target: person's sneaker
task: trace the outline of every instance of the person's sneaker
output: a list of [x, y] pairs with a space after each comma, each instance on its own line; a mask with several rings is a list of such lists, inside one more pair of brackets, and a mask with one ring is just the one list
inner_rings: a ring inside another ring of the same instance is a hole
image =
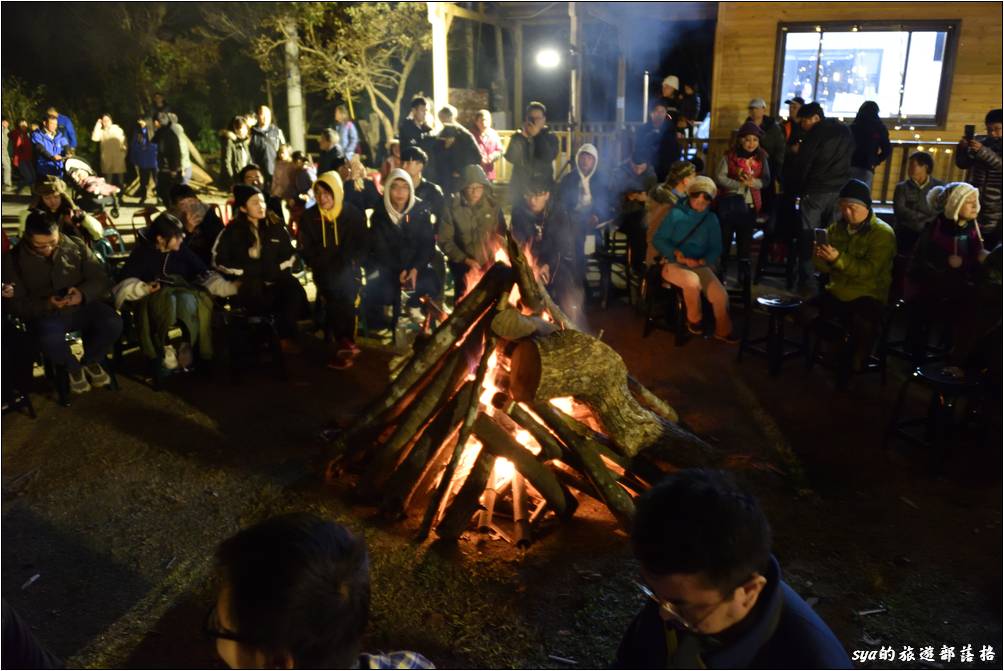
[[716, 333], [714, 336], [715, 339], [730, 345], [735, 345], [739, 343], [740, 339], [733, 332], [727, 333], [729, 334], [720, 335]]
[[183, 342], [179, 347], [177, 353], [177, 363], [180, 368], [187, 371], [191, 369], [194, 361], [194, 354], [192, 346], [187, 342]]
[[352, 367], [354, 363], [354, 361], [351, 355], [336, 354], [333, 358], [328, 361], [327, 366], [328, 368], [336, 370], [343, 370]]
[[69, 380], [69, 386], [71, 391], [76, 394], [82, 394], [91, 390], [91, 386], [88, 382], [82, 369], [68, 372]]
[[336, 354], [340, 356], [346, 356], [353, 357], [358, 355], [361, 351], [361, 350], [351, 339], [343, 338], [338, 341], [337, 345]]
[[294, 340], [290, 338], [280, 339], [280, 349], [284, 354], [297, 355], [302, 353], [302, 347]]
[[92, 363], [83, 367], [83, 371], [89, 381], [91, 386], [95, 388], [101, 388], [107, 386], [111, 383], [111, 379], [109, 375], [99, 363]]
[[173, 371], [177, 369], [179, 365], [179, 363], [175, 349], [171, 345], [164, 346], [163, 365], [164, 368], [169, 371]]
[[703, 324], [700, 322], [696, 323], [692, 323], [688, 321], [687, 324], [687, 328], [689, 333], [695, 335], [703, 335]]

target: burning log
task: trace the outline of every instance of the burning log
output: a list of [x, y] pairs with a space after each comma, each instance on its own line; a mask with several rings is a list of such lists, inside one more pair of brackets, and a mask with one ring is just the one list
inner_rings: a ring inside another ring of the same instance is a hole
[[561, 458], [563, 451], [561, 446], [547, 428], [542, 425], [527, 411], [514, 401], [509, 401], [504, 394], [496, 394], [493, 403], [495, 407], [529, 432], [542, 448], [542, 453], [546, 459], [557, 459]]
[[546, 293], [538, 282], [534, 271], [515, 238], [511, 232], [507, 232], [507, 247], [509, 259], [515, 274], [515, 280], [520, 292], [520, 301], [534, 313], [541, 313], [545, 307], [544, 297]]
[[[480, 505], [480, 498], [486, 487], [493, 468], [495, 457], [486, 450], [481, 449], [469, 474], [458, 492], [448, 506], [436, 530], [437, 535], [443, 540], [455, 540], [462, 534], [469, 524], [472, 517]], [[446, 479], [444, 473], [444, 479], [448, 486], [453, 482]]]
[[530, 525], [528, 517], [528, 497], [524, 477], [518, 472], [513, 476], [512, 485], [513, 515], [514, 525], [514, 544], [518, 547], [526, 547], [531, 543]]

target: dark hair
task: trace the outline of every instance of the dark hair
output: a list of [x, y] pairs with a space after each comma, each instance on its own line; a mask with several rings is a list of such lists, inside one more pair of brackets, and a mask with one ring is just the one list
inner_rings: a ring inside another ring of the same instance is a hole
[[929, 152], [918, 151], [913, 153], [909, 157], [909, 161], [912, 161], [927, 168], [929, 174], [934, 172], [934, 161], [932, 156]]
[[183, 235], [183, 227], [181, 222], [178, 218], [171, 214], [164, 212], [155, 218], [150, 225], [150, 230], [154, 239], [160, 237], [169, 240], [179, 237]]
[[662, 97], [657, 97], [652, 100], [649, 106], [649, 112], [660, 106], [668, 110], [670, 106], [669, 102], [666, 98]]
[[310, 153], [298, 150], [294, 150], [291, 156], [293, 161], [303, 161], [307, 163], [313, 163], [312, 157]]
[[630, 160], [633, 165], [649, 164], [651, 159], [648, 148], [640, 145], [633, 149]]
[[985, 125], [989, 126], [996, 123], [1002, 123], [1002, 109], [998, 108], [989, 111], [985, 118]]
[[57, 231], [59, 227], [59, 220], [57, 215], [52, 213], [46, 212], [39, 209], [35, 209], [30, 211], [26, 219], [24, 233], [25, 236], [34, 235], [51, 235]]
[[545, 176], [532, 176], [523, 195], [528, 196], [552, 192], [554, 186], [552, 180]]
[[879, 107], [877, 103], [869, 100], [862, 103], [855, 117], [854, 122], [879, 120]]
[[670, 476], [647, 492], [638, 501], [632, 534], [634, 554], [648, 572], [661, 576], [676, 574], [701, 574], [709, 585], [725, 596], [756, 573], [765, 575], [770, 561], [771, 532], [767, 521], [756, 500], [741, 490], [724, 472], [702, 469], [686, 469]]
[[264, 176], [264, 172], [263, 172], [261, 167], [254, 163], [250, 163], [245, 166], [238, 172], [236, 181], [239, 183], [243, 183], [247, 173], [255, 170], [259, 172]]
[[797, 118], [807, 118], [818, 115], [821, 119], [826, 117], [821, 105], [817, 102], [813, 101], [813, 102], [802, 105], [797, 112]]
[[183, 199], [190, 198], [198, 198], [198, 195], [194, 188], [189, 185], [183, 184], [176, 184], [170, 189], [168, 202], [172, 205]]
[[422, 96], [416, 96], [411, 100], [410, 104], [409, 109], [413, 110], [420, 106], [424, 106], [428, 107], [427, 100]]
[[416, 161], [420, 162], [425, 166], [428, 162], [428, 155], [422, 148], [415, 146], [408, 146], [401, 150], [400, 157], [402, 163], [406, 161]]
[[236, 134], [241, 126], [247, 127], [246, 119], [242, 115], [238, 115], [233, 117], [229, 125], [229, 129]]
[[547, 109], [545, 105], [538, 101], [532, 101], [526, 106], [524, 118], [528, 117], [532, 110], [538, 110], [546, 117], [547, 113]]
[[287, 654], [293, 658], [296, 668], [351, 668], [358, 657], [361, 639], [368, 620], [370, 595], [368, 555], [364, 541], [340, 525], [309, 513], [292, 513], [269, 519], [240, 532], [220, 545], [216, 554], [221, 576], [229, 591], [229, 606], [234, 628], [244, 640], [276, 659]]
[[324, 140], [332, 144], [339, 144], [340, 140], [338, 133], [334, 129], [330, 128], [326, 128], [320, 132], [320, 139]]

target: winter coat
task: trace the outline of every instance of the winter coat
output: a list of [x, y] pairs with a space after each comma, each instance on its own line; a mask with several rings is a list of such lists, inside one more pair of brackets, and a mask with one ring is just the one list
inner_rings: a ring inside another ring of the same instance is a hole
[[497, 132], [492, 128], [486, 128], [484, 133], [478, 133], [475, 128], [472, 132], [481, 156], [481, 166], [490, 182], [496, 179], [495, 169], [495, 160], [489, 160], [491, 156], [503, 153], [503, 148], [501, 140]]
[[263, 285], [277, 282], [285, 275], [290, 274], [295, 260], [295, 251], [286, 226], [273, 213], [267, 212], [265, 218], [257, 224], [259, 246], [257, 258], [252, 256], [252, 249], [255, 243], [255, 237], [250, 220], [242, 213], [224, 229], [217, 239], [213, 248], [212, 266], [229, 280], [239, 280], [242, 284], [242, 291], [258, 292]]
[[401, 149], [411, 146], [419, 147], [428, 152], [432, 135], [432, 128], [426, 124], [419, 126], [411, 117], [407, 117], [401, 123], [398, 130], [398, 135]]
[[883, 303], [887, 302], [892, 279], [892, 266], [896, 251], [896, 239], [892, 228], [873, 213], [869, 221], [861, 225], [856, 233], [850, 233], [848, 225], [842, 220], [832, 224], [827, 228], [830, 245], [840, 253], [836, 261], [830, 264], [817, 257], [813, 261], [817, 269], [830, 275], [826, 290], [840, 301], [847, 302], [863, 297], [871, 297]]
[[145, 170], [155, 170], [158, 166], [157, 155], [158, 149], [157, 144], [152, 140], [150, 129], [147, 127], [137, 129], [133, 136], [130, 144], [129, 153], [130, 162], [138, 169]]
[[[960, 227], [956, 222], [939, 215], [924, 233], [919, 240], [908, 271], [908, 275], [911, 281], [920, 285], [931, 284], [941, 284], [961, 280], [960, 284], [975, 277], [981, 266], [981, 258], [984, 248], [974, 223], [969, 221], [965, 227]], [[958, 255], [962, 260], [962, 266], [952, 269], [948, 260], [951, 255]]]
[[[764, 180], [764, 184], [769, 184], [772, 179], [779, 178], [782, 173], [786, 150], [787, 139], [781, 126], [773, 117], [765, 116], [760, 127], [764, 133], [760, 140], [760, 147], [767, 153], [770, 169], [770, 180]], [[750, 117], [746, 121], [753, 121]]]
[[174, 173], [181, 172], [191, 167], [187, 137], [182, 126], [176, 122], [161, 126], [156, 132], [154, 138], [157, 144], [158, 166], [161, 171]]
[[894, 228], [898, 229], [902, 228], [919, 234], [925, 229], [926, 225], [936, 218], [937, 212], [930, 207], [927, 201], [927, 195], [934, 186], [943, 185], [942, 181], [930, 177], [922, 187], [909, 178], [897, 184], [894, 191], [894, 204], [895, 224]]
[[[738, 194], [742, 197], [747, 206], [752, 206], [759, 214], [763, 204], [761, 192], [763, 188], [770, 188], [772, 181], [772, 176], [769, 159], [765, 151], [759, 150], [752, 156], [747, 158], [741, 157], [737, 151], [733, 150], [724, 156], [719, 163], [715, 176], [715, 181], [719, 188], [719, 199], [728, 194]], [[753, 177], [751, 187], [747, 187], [739, 181], [740, 171], [750, 173]]]
[[125, 134], [122, 128], [116, 124], [111, 124], [106, 128], [102, 127], [99, 120], [93, 130], [91, 138], [93, 142], [99, 143], [101, 173], [105, 175], [124, 174], [126, 170], [127, 143]]
[[424, 202], [429, 209], [430, 213], [434, 218], [433, 224], [438, 226], [438, 223], [442, 221], [445, 215], [446, 200], [442, 190], [438, 185], [423, 178], [419, 185], [415, 189], [415, 196]]
[[249, 150], [251, 161], [261, 168], [267, 181], [271, 179], [275, 169], [275, 163], [279, 147], [286, 142], [284, 135], [281, 129], [274, 122], [267, 128], [263, 129], [256, 125], [251, 128]]
[[421, 270], [429, 266], [436, 252], [435, 235], [428, 206], [416, 198], [414, 205], [402, 218], [398, 224], [393, 223], [384, 205], [372, 214], [370, 225], [370, 243], [367, 264], [386, 272], [395, 279], [402, 271], [414, 269]]
[[458, 193], [453, 196], [446, 208], [443, 220], [438, 227], [438, 244], [452, 263], [463, 263], [470, 258], [485, 266], [492, 261], [493, 245], [505, 229], [505, 221], [503, 213], [496, 200], [491, 187], [480, 168], [476, 165], [466, 167], [461, 187], [477, 182], [485, 185], [484, 194], [475, 206], [469, 205], [463, 193]]
[[836, 193], [846, 184], [850, 176], [850, 163], [854, 148], [854, 141], [849, 128], [835, 119], [826, 118], [818, 122], [804, 137], [797, 152], [790, 158], [791, 170], [786, 171], [786, 190], [791, 193], [800, 195], [824, 193]]
[[323, 232], [321, 212], [316, 205], [307, 209], [300, 221], [298, 231], [298, 248], [307, 265], [316, 273], [322, 270], [338, 270], [351, 266], [357, 266], [364, 263], [369, 246], [368, 234], [365, 215], [345, 198], [335, 222], [327, 221], [323, 222]]
[[981, 207], [978, 221], [985, 228], [1000, 227], [1002, 218], [1002, 180], [1004, 176], [1002, 172], [1002, 139], [983, 136], [974, 138], [984, 146], [977, 152], [972, 152], [966, 144], [960, 143], [956, 150], [955, 161], [957, 166], [968, 170], [966, 181], [979, 189]]
[[206, 212], [200, 224], [191, 232], [187, 233], [182, 246], [189, 249], [208, 267], [213, 266], [213, 248], [217, 239], [224, 229], [224, 225], [216, 213], [215, 209], [209, 208]]
[[[33, 132], [31, 136], [35, 159], [36, 179], [40, 180], [48, 175], [62, 176], [64, 161], [66, 157], [66, 151], [70, 144], [65, 134], [58, 128], [54, 136], [49, 136], [45, 130], [40, 129]], [[54, 156], [61, 156], [63, 160], [55, 161]]]
[[230, 130], [226, 130], [223, 134], [221, 145], [221, 172], [226, 184], [231, 185], [235, 184], [239, 172], [250, 163], [250, 155], [249, 148], [250, 136], [242, 138]]
[[544, 211], [538, 214], [532, 213], [525, 200], [514, 206], [511, 221], [512, 233], [521, 246], [529, 245], [537, 263], [547, 265], [553, 277], [560, 263], [574, 264], [576, 259], [576, 232], [566, 210], [558, 203], [549, 202]]
[[477, 142], [471, 132], [458, 124], [449, 124], [455, 134], [453, 144], [447, 148], [444, 141], [440, 141], [437, 163], [438, 175], [449, 192], [454, 192], [458, 190], [458, 185], [461, 180], [464, 168], [469, 165], [481, 165], [481, 154]]
[[850, 126], [855, 144], [851, 164], [854, 167], [872, 171], [890, 156], [892, 149], [887, 128], [879, 119], [873, 119], [864, 121], [856, 121]]
[[319, 152], [317, 162], [317, 174], [323, 174], [328, 171], [335, 170], [346, 162], [347, 158], [342, 148], [337, 144], [327, 150]]
[[575, 217], [588, 219], [592, 216], [596, 216], [599, 223], [611, 219], [614, 215], [611, 200], [611, 195], [606, 175], [601, 171], [598, 161], [589, 179], [589, 187], [591, 198], [590, 206], [579, 212], [579, 202], [582, 180], [582, 176], [576, 164], [576, 169], [563, 177], [558, 186], [556, 197], [564, 210]]
[[626, 197], [632, 193], [643, 192], [647, 194], [658, 184], [658, 179], [651, 165], [640, 175], [635, 173], [629, 160], [626, 160], [619, 165], [613, 174], [609, 186], [609, 191], [613, 207], [617, 215], [622, 219], [643, 211], [645, 206], [643, 202], [636, 200], [630, 200]]
[[362, 188], [357, 187], [356, 180], [348, 180], [343, 184], [345, 201], [352, 204], [359, 212], [364, 212], [368, 209], [378, 209], [382, 203], [382, 197], [376, 186], [372, 180], [364, 178], [362, 181]]
[[60, 113], [58, 116], [58, 130], [63, 132], [67, 138], [68, 144], [71, 148], [76, 148], [78, 145], [78, 139], [73, 122], [68, 116]]
[[681, 152], [675, 128], [675, 122], [671, 119], [667, 119], [657, 128], [649, 121], [638, 128], [635, 137], [635, 147], [643, 147], [649, 167], [653, 169], [658, 181], [664, 181], [673, 162], [680, 160]]
[[[49, 302], [50, 297], [63, 290], [75, 287], [83, 294], [85, 303], [103, 300], [107, 298], [111, 283], [104, 266], [83, 241], [73, 237], [61, 236], [57, 247], [50, 258], [44, 258], [30, 250], [24, 238], [11, 251], [4, 255], [2, 266], [3, 282], [7, 284], [14, 283], [14, 296], [4, 301], [15, 315], [26, 321], [30, 321], [58, 311]], [[60, 311], [74, 311], [77, 307], [69, 307]]]
[[548, 127], [544, 127], [537, 135], [531, 138], [521, 133], [512, 134], [504, 158], [513, 165], [510, 183], [510, 196], [513, 202], [518, 202], [523, 196], [532, 179], [537, 178], [553, 182], [554, 174], [553, 163], [559, 152], [559, 139], [552, 133]]
[[698, 212], [692, 209], [687, 201], [680, 201], [670, 211], [661, 224], [653, 239], [653, 244], [661, 256], [671, 262], [675, 261], [675, 253], [678, 249], [686, 258], [704, 260], [706, 266], [714, 267], [722, 253], [722, 235], [717, 215], [708, 208], [703, 212]]
[[340, 124], [336, 124], [335, 129], [339, 135], [341, 148], [346, 159], [349, 160], [357, 153], [357, 149], [359, 142], [359, 135], [354, 123], [350, 120]]
[[11, 147], [13, 166], [19, 168], [22, 162], [26, 162], [30, 165], [33, 159], [32, 144], [31, 133], [27, 130], [15, 129], [10, 133]]

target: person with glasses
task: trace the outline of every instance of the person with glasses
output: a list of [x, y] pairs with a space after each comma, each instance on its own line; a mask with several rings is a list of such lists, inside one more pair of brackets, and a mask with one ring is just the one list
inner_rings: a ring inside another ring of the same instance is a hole
[[702, 293], [712, 305], [715, 319], [714, 338], [729, 344], [736, 344], [738, 340], [734, 333], [728, 310], [728, 294], [714, 271], [722, 252], [721, 228], [716, 214], [709, 209], [717, 193], [715, 183], [708, 177], [698, 176], [689, 184], [687, 200], [678, 202], [664, 219], [653, 239], [653, 243], [663, 259], [661, 276], [664, 281], [682, 289], [686, 306], [688, 329], [693, 334], [703, 334]]
[[[112, 380], [101, 364], [121, 333], [123, 321], [106, 301], [111, 283], [103, 265], [86, 245], [76, 238], [62, 235], [59, 229], [59, 220], [50, 214], [34, 211], [28, 216], [23, 237], [4, 257], [2, 267], [4, 287], [11, 287], [4, 297], [5, 307], [27, 324], [43, 353], [53, 365], [67, 370], [72, 393], [85, 393], [93, 387], [107, 387]], [[83, 334], [84, 354], [80, 361], [71, 352], [65, 334], [78, 330]]]
[[821, 618], [782, 579], [780, 566], [771, 552], [771, 529], [756, 499], [738, 487], [724, 472], [690, 468], [676, 473], [645, 493], [638, 501], [631, 542], [641, 570], [635, 582], [647, 601], [626, 631], [618, 650], [613, 667], [634, 669], [699, 668], [716, 669], [785, 668], [821, 669], [852, 668], [846, 651]]
[[534, 101], [527, 105], [523, 127], [511, 137], [504, 158], [513, 165], [510, 183], [510, 198], [513, 205], [521, 202], [532, 179], [539, 178], [554, 181], [554, 161], [558, 154], [559, 148], [558, 138], [552, 133], [547, 125], [546, 108], [542, 103]]
[[343, 526], [309, 513], [292, 513], [275, 517], [243, 530], [222, 543], [217, 550], [218, 588], [216, 601], [208, 613], [204, 627], [206, 635], [215, 641], [218, 656], [231, 668], [408, 669], [436, 668], [420, 654], [407, 651], [379, 654], [362, 653], [360, 644], [368, 622], [370, 599], [369, 560], [365, 542]]

